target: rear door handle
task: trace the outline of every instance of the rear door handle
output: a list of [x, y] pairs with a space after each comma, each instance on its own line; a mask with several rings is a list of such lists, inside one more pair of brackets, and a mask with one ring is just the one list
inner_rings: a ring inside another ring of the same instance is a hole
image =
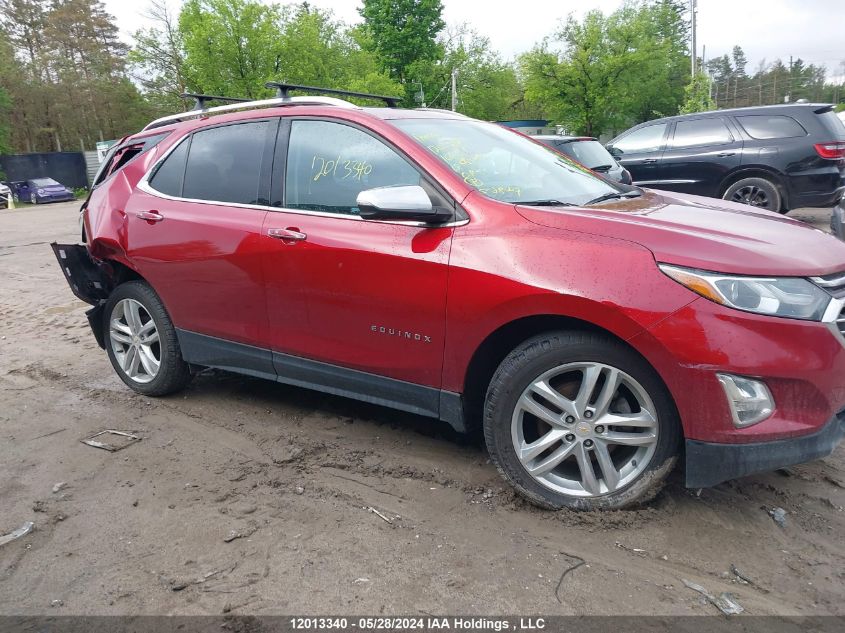
[[152, 210], [150, 211], [144, 211], [136, 213], [136, 217], [143, 220], [150, 222], [161, 222], [165, 217], [156, 211]]
[[648, 158], [650, 159], [645, 159], [643, 160], [643, 164], [654, 164], [658, 162], [658, 159], [656, 158]]
[[285, 228], [270, 228], [267, 232], [268, 236], [281, 240], [286, 243], [294, 243], [299, 241], [303, 241], [307, 239], [307, 235], [295, 227], [289, 227]]
[[716, 155], [719, 157], [727, 157], [732, 156], [736, 154], [736, 152], [721, 152]]

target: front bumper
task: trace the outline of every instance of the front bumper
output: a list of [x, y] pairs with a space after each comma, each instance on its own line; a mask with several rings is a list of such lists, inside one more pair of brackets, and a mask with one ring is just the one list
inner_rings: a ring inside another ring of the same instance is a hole
[[713, 486], [728, 480], [752, 474], [771, 471], [781, 468], [822, 458], [830, 455], [845, 435], [845, 411], [842, 411], [816, 432], [809, 435], [773, 441], [744, 444], [725, 444], [686, 440], [686, 487], [699, 488]]

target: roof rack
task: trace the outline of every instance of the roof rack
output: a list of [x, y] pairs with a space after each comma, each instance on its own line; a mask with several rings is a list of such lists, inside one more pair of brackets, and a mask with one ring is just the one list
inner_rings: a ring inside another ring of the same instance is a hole
[[220, 101], [224, 103], [238, 103], [249, 102], [251, 99], [219, 96], [191, 93], [182, 93], [178, 96], [183, 99], [195, 99], [195, 105], [193, 110], [205, 110], [205, 104], [209, 101]]
[[253, 101], [245, 100], [239, 100], [235, 103], [199, 110], [195, 109], [190, 111], [162, 117], [151, 122], [144, 127], [142, 131], [161, 127], [172, 123], [176, 123], [195, 118], [217, 114], [222, 114], [240, 110], [299, 105], [325, 105], [355, 109], [361, 108], [347, 101], [330, 97], [318, 97], [303, 97], [273, 98]]
[[288, 99], [291, 90], [310, 92], [320, 94], [327, 94], [372, 99], [383, 101], [390, 108], [397, 108], [402, 97], [389, 96], [343, 90], [275, 82], [268, 82], [264, 85], [269, 88], [275, 88], [277, 92], [277, 97], [283, 99]]

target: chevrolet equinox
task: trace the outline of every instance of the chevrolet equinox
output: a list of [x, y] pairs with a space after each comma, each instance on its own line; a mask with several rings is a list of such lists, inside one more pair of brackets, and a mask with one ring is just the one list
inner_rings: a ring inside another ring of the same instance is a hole
[[198, 368], [211, 367], [355, 398], [445, 421], [460, 432], [481, 426], [492, 461], [518, 493], [544, 508], [615, 509], [652, 499], [678, 460], [683, 462], [686, 486], [696, 488], [829, 455], [845, 430], [845, 244], [815, 228], [765, 210], [722, 200], [652, 191], [607, 180], [528, 138], [450, 111], [358, 106], [331, 96], [288, 96], [296, 87], [277, 83], [278, 98], [208, 107], [201, 95], [197, 110], [161, 118], [114, 146], [82, 211], [83, 244], [53, 244], [56, 257], [76, 296], [93, 305], [86, 316], [122, 382], [143, 395], [162, 396], [183, 389]]

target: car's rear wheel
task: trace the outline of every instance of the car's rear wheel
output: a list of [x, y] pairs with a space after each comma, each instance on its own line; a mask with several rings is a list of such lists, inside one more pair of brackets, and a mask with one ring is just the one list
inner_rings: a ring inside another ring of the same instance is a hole
[[109, 298], [105, 309], [104, 330], [107, 353], [115, 370], [124, 383], [137, 392], [151, 396], [161, 396], [181, 390], [192, 379], [189, 368], [182, 358], [175, 329], [160, 299], [147, 283], [140, 281], [131, 281], [117, 287]]
[[781, 195], [776, 185], [767, 179], [761, 178], [746, 178], [733, 183], [725, 192], [723, 199], [777, 212], [781, 210]]
[[549, 333], [527, 340], [507, 356], [497, 370], [488, 389], [484, 419], [485, 440], [493, 462], [518, 492], [535, 504], [551, 509], [616, 509], [647, 501], [657, 494], [676, 461], [680, 436], [678, 415], [667, 389], [652, 368], [638, 354], [609, 337], [589, 332], [574, 331]]

